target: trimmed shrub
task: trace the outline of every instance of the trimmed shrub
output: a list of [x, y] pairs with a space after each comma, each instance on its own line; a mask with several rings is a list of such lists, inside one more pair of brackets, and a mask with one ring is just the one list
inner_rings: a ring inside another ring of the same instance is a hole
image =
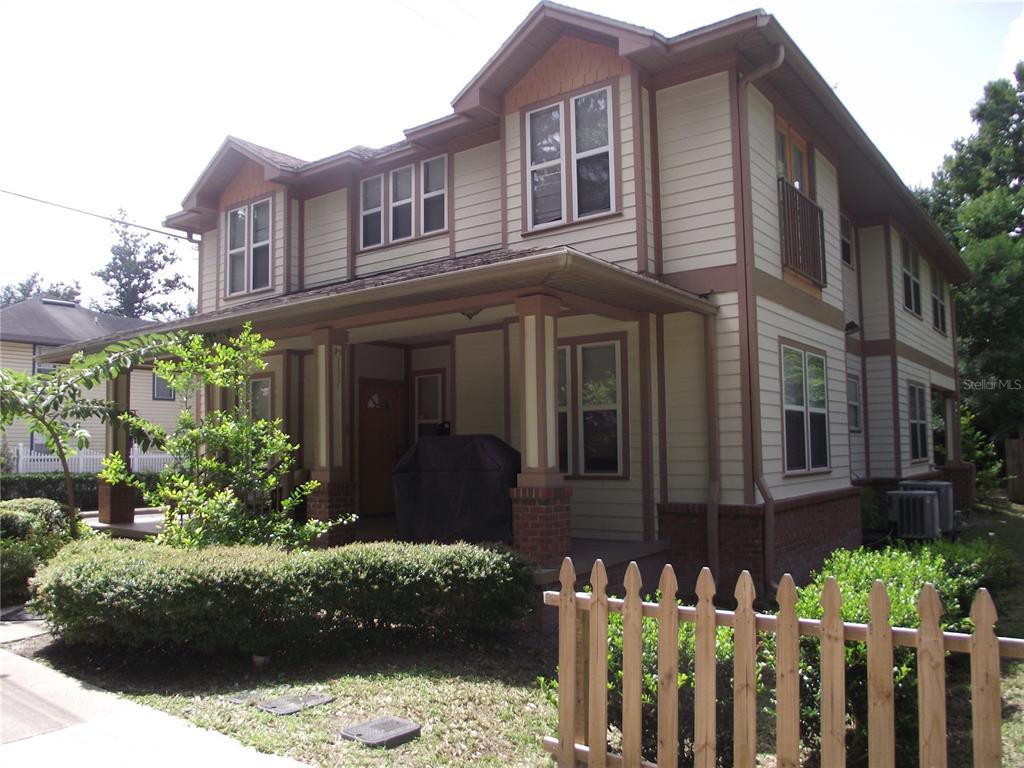
[[4, 509], [0, 504], [0, 540], [12, 541], [26, 539], [30, 534], [37, 523], [37, 518], [26, 512]]
[[54, 501], [46, 498], [20, 498], [0, 501], [0, 512], [9, 512], [27, 516], [32, 520], [38, 523], [39, 527], [50, 532], [64, 531], [67, 524], [66, 517], [62, 510], [61, 505]]
[[343, 638], [370, 639], [401, 633], [416, 637], [439, 636], [455, 640], [501, 632], [524, 614], [533, 588], [531, 567], [514, 553], [468, 545], [423, 545], [396, 543], [354, 544], [334, 549], [290, 552], [263, 546], [212, 547], [185, 551], [153, 544], [96, 537], [66, 546], [35, 578], [33, 606], [67, 642], [130, 648], [191, 646], [201, 650], [237, 648], [247, 652], [266, 653]]
[[[28, 474], [6, 473], [0, 475], [0, 498], [5, 500], [37, 497], [49, 499], [58, 502], [62, 505], [67, 504], [63, 473], [32, 473]], [[96, 474], [77, 473], [72, 475], [76, 502], [79, 510], [94, 510], [98, 508], [98, 496]], [[148, 488], [155, 488], [157, 473], [140, 473], [135, 476]], [[138, 492], [136, 502], [139, 507], [143, 504], [142, 493]]]
[[28, 595], [28, 581], [35, 571], [38, 562], [30, 544], [23, 540], [5, 540], [0, 541], [0, 596], [0, 602], [4, 607], [23, 602]]

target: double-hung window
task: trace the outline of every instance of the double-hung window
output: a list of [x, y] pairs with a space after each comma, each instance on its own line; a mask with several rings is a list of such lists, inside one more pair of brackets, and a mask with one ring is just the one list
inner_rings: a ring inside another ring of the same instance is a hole
[[228, 243], [227, 278], [228, 294], [235, 294], [269, 288], [271, 283], [271, 221], [272, 211], [270, 198], [228, 211]]
[[421, 189], [421, 215], [420, 215], [422, 234], [440, 231], [446, 229], [447, 213], [447, 156], [439, 156], [422, 162], [420, 167]]
[[854, 249], [854, 229], [851, 221], [846, 215], [840, 215], [840, 228], [841, 256], [843, 263], [849, 266], [854, 266], [854, 259], [853, 255]]
[[913, 249], [907, 237], [901, 237], [901, 253], [903, 280], [903, 298], [905, 308], [918, 315], [922, 315], [921, 306], [920, 261], [917, 251]]
[[[525, 118], [527, 162], [527, 227], [532, 230], [611, 212], [614, 206], [615, 161], [612, 142], [613, 132], [612, 88], [607, 86], [528, 112]], [[571, 192], [571, 206], [567, 202], [567, 195]]]
[[166, 380], [154, 373], [152, 383], [152, 399], [162, 401], [174, 401], [176, 397], [175, 391]]
[[410, 238], [413, 233], [413, 165], [395, 169], [390, 172], [391, 183], [390, 194], [390, 241], [394, 242]]
[[383, 176], [378, 175], [374, 177], [363, 180], [360, 185], [360, 242], [363, 249], [379, 246], [383, 241]]
[[782, 349], [785, 471], [790, 472], [823, 469], [829, 467], [829, 445], [826, 359], [823, 355], [784, 345]]
[[928, 415], [926, 390], [924, 386], [916, 383], [908, 383], [909, 419], [910, 433], [911, 461], [927, 460], [928, 456]]
[[271, 394], [271, 378], [262, 378], [254, 378], [249, 381], [249, 407], [251, 416], [255, 420], [268, 420], [272, 419]]
[[359, 185], [359, 248], [363, 250], [401, 242], [420, 236], [442, 232], [447, 228], [448, 206], [448, 156], [442, 155], [412, 164], [392, 169], [386, 173], [363, 179]]
[[933, 327], [944, 335], [947, 331], [947, 321], [946, 288], [939, 271], [932, 266], [931, 270]]
[[622, 470], [621, 376], [619, 342], [601, 342], [577, 346], [579, 379], [577, 393], [578, 397], [580, 458], [582, 474], [619, 474]]
[[847, 397], [849, 430], [852, 432], [860, 432], [862, 428], [861, 403], [861, 381], [859, 376], [853, 375], [847, 376]]

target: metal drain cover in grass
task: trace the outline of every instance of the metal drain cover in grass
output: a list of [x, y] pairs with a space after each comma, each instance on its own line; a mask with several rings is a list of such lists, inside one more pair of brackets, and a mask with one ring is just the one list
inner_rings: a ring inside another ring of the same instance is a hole
[[396, 717], [384, 717], [367, 721], [356, 725], [348, 726], [341, 730], [339, 735], [342, 739], [357, 741], [369, 746], [391, 748], [407, 742], [419, 737], [421, 733], [421, 726], [415, 722]]
[[330, 702], [334, 697], [326, 694], [318, 693], [310, 693], [303, 695], [284, 696], [264, 701], [257, 705], [260, 709], [276, 715], [288, 715], [296, 713], [304, 709]]

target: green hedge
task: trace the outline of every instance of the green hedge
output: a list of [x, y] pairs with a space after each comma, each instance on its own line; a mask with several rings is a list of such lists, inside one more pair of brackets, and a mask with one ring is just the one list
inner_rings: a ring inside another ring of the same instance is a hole
[[0, 604], [21, 603], [28, 595], [28, 580], [42, 563], [51, 558], [68, 539], [65, 520], [59, 504], [50, 500], [33, 498], [0, 501]]
[[[0, 477], [0, 499], [13, 499], [31, 497], [42, 497], [66, 504], [66, 494], [63, 473], [31, 473], [27, 474], [3, 473]], [[89, 511], [98, 509], [98, 499], [97, 480], [94, 474], [76, 473], [72, 475], [76, 503], [79, 509]], [[155, 487], [157, 473], [141, 473], [137, 475], [148, 488]], [[137, 492], [136, 504], [142, 506], [143, 500], [141, 492]]]
[[25, 540], [37, 525], [37, 518], [31, 514], [26, 512], [10, 510], [0, 508], [0, 540]]
[[[41, 530], [52, 532], [59, 532], [67, 529], [67, 516], [63, 511], [60, 504], [47, 498], [18, 498], [0, 501], [0, 514], [19, 516], [23, 516]], [[25, 538], [28, 534], [27, 530], [24, 535], [18, 538]]]
[[234, 546], [185, 551], [153, 544], [98, 537], [66, 546], [34, 579], [34, 609], [46, 617], [53, 629], [68, 642], [130, 648], [190, 646], [202, 650], [238, 648], [248, 652], [266, 653], [355, 635], [363, 639], [389, 635], [395, 631], [420, 636], [436, 635], [454, 639], [498, 633], [523, 616], [532, 592], [532, 569], [515, 554], [468, 545], [420, 545], [396, 543], [355, 544], [334, 549], [288, 552], [268, 547]]

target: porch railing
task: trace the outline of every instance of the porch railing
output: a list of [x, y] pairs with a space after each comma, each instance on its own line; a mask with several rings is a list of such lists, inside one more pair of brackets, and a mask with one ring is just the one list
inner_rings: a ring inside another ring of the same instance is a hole
[[783, 264], [806, 278], [819, 287], [826, 285], [823, 211], [811, 199], [781, 176], [778, 180], [780, 215], [780, 232]]
[[[592, 593], [575, 592], [576, 572], [567, 557], [560, 571], [561, 591], [544, 592], [544, 604], [559, 608], [558, 737], [545, 737], [543, 746], [558, 758], [559, 768], [572, 768], [576, 765], [676, 768], [679, 756], [678, 623], [695, 623], [694, 744], [695, 766], [711, 768], [716, 764], [716, 629], [731, 626], [734, 638], [733, 737], [735, 766], [755, 766], [757, 749], [756, 652], [758, 631], [775, 634], [776, 706], [776, 753], [778, 766], [800, 765], [799, 643], [801, 635], [820, 639], [820, 680], [821, 757], [824, 768], [846, 765], [846, 642], [867, 644], [869, 762], [872, 767], [894, 768], [896, 764], [893, 652], [895, 646], [917, 649], [921, 766], [947, 766], [945, 653], [970, 654], [974, 767], [997, 768], [1001, 763], [1000, 658], [1024, 659], [1024, 640], [997, 637], [993, 628], [998, 614], [986, 589], [977, 591], [970, 614], [976, 630], [971, 635], [941, 631], [939, 624], [942, 608], [934, 587], [926, 584], [918, 603], [920, 628], [891, 627], [889, 601], [883, 582], [876, 581], [870, 593], [870, 624], [844, 623], [841, 617], [842, 599], [835, 579], [828, 579], [822, 595], [823, 619], [798, 618], [794, 580], [787, 574], [782, 578], [776, 597], [780, 608], [776, 616], [754, 612], [754, 582], [745, 570], [735, 587], [736, 611], [714, 608], [715, 585], [710, 570], [704, 567], [696, 583], [697, 606], [677, 605], [678, 584], [671, 565], [664, 566], [658, 587], [663, 597], [660, 603], [641, 602], [639, 568], [631, 562], [624, 577], [625, 600], [607, 597], [607, 574], [601, 559], [595, 562], [591, 576]], [[642, 627], [644, 618], [657, 621], [657, 763], [642, 759]], [[623, 613], [622, 754], [608, 750], [608, 667], [606, 660], [609, 613]]]
[[[15, 465], [17, 473], [39, 473], [62, 472], [61, 461], [55, 453], [36, 451], [19, 444], [16, 451], [16, 461]], [[171, 455], [164, 453], [151, 451], [143, 452], [133, 448], [130, 453], [130, 466], [134, 472], [158, 472], [171, 461]], [[86, 449], [68, 457], [69, 468], [75, 473], [96, 473], [101, 470], [104, 451]]]

